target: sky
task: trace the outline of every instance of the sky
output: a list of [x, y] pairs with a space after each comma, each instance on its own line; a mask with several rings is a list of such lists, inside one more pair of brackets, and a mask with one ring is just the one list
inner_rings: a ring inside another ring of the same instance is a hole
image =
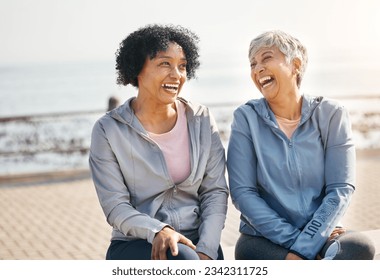
[[379, 60], [371, 53], [380, 49], [380, 2], [376, 0], [321, 0], [317, 1], [291, 0], [286, 1], [278, 0], [257, 1], [253, 0], [216, 1], [196, 0], [189, 1], [95, 0], [0, 0], [0, 64], [47, 62], [55, 61], [102, 60], [114, 59], [114, 54], [120, 41], [136, 29], [150, 23], [164, 23], [178, 24], [190, 29], [199, 35], [201, 42], [201, 61], [213, 57], [220, 57], [220, 61], [245, 60], [250, 40], [262, 32], [272, 29], [281, 29], [297, 37], [308, 47], [309, 53], [318, 58], [329, 57], [330, 53], [338, 53], [344, 57], [348, 55], [354, 59]]
[[[380, 83], [378, 77], [380, 73], [380, 0], [320, 0], [316, 1], [296, 0], [208, 0], [176, 1], [134, 0], [0, 0], [0, 69], [5, 69], [9, 66], [75, 62], [107, 62], [113, 75], [115, 55], [121, 41], [129, 34], [139, 28], [151, 23], [181, 25], [195, 32], [200, 38], [200, 58], [201, 66], [197, 73], [198, 81], [189, 83], [181, 94], [185, 97], [199, 98], [200, 102], [213, 100], [222, 94], [224, 102], [233, 99], [245, 100], [261, 96], [252, 86], [248, 57], [248, 47], [251, 40], [262, 32], [274, 29], [279, 29], [287, 32], [298, 38], [308, 49], [309, 61], [302, 85], [303, 89], [310, 94], [322, 94], [326, 96], [334, 96], [338, 94], [380, 94]], [[115, 93], [123, 95], [125, 88]], [[131, 86], [125, 89], [131, 92]], [[210, 84], [214, 85], [210, 92]]]

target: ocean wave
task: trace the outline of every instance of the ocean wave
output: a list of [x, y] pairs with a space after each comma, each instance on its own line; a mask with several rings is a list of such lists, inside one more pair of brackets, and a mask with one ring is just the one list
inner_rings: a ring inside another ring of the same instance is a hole
[[[88, 154], [93, 124], [105, 112], [99, 111], [82, 112], [63, 114], [52, 114], [7, 118], [0, 119], [0, 176], [7, 176], [15, 174], [66, 170], [82, 168], [88, 169]], [[375, 106], [372, 99], [371, 104], [360, 109], [357, 105], [355, 110], [351, 108], [350, 112], [355, 143], [357, 150], [380, 149], [380, 106]], [[223, 143], [227, 146], [230, 134], [233, 111], [237, 106], [236, 104], [215, 104], [209, 106], [216, 120]]]

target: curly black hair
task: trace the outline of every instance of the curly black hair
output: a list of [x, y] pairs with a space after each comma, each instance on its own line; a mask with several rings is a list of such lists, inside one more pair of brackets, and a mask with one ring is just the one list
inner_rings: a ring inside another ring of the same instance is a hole
[[199, 38], [196, 34], [189, 30], [180, 26], [168, 25], [161, 25], [155, 24], [143, 27], [127, 36], [120, 44], [119, 48], [116, 53], [117, 84], [126, 85], [130, 84], [136, 87], [138, 87], [137, 77], [141, 71], [147, 57], [153, 58], [161, 51], [165, 51], [168, 47], [169, 43], [174, 42], [181, 46], [185, 54], [187, 62], [186, 68], [187, 74], [187, 78], [191, 79], [195, 77], [195, 72], [200, 64], [199, 59], [198, 46]]

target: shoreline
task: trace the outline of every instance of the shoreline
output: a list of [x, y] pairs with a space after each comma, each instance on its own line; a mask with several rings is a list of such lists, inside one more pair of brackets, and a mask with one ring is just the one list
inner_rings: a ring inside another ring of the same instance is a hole
[[[88, 169], [88, 155], [93, 124], [105, 112], [97, 111], [78, 111], [70, 113], [41, 114], [33, 116], [23, 116], [0, 119], [0, 186], [4, 178], [15, 177], [33, 177], [37, 174], [48, 174], [57, 173], [59, 177], [62, 172], [69, 172], [74, 169]], [[343, 103], [350, 111], [353, 135], [356, 147], [358, 158], [365, 156], [372, 158], [379, 158], [380, 150], [380, 97], [355, 99], [354, 97], [345, 99]], [[238, 105], [226, 103], [216, 104], [208, 104], [215, 119], [223, 145], [227, 148], [234, 111]]]

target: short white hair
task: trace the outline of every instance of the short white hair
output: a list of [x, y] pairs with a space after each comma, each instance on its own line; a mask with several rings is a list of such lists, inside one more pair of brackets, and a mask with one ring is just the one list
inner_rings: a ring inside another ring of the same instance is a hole
[[293, 59], [298, 58], [301, 63], [297, 80], [297, 84], [299, 88], [300, 85], [305, 72], [308, 61], [307, 51], [304, 45], [297, 39], [289, 34], [279, 30], [274, 30], [272, 31], [268, 31], [263, 33], [252, 40], [249, 47], [249, 59], [251, 63], [257, 53], [263, 48], [269, 48], [273, 46], [277, 47], [285, 56], [286, 62], [290, 63]]

